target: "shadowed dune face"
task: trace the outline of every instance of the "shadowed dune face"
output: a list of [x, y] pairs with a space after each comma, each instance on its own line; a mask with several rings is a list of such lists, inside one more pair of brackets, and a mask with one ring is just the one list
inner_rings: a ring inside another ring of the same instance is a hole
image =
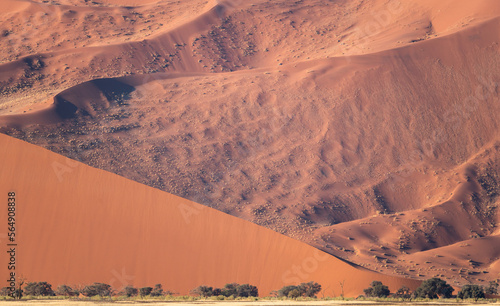
[[[2, 132], [44, 147], [71, 158], [247, 220], [308, 243], [327, 252], [379, 272], [422, 279], [437, 275], [459, 284], [496, 279], [497, 267], [496, 247], [487, 256], [470, 251], [465, 256], [461, 245], [482, 245], [496, 239], [498, 174], [499, 70], [499, 4], [494, 1], [399, 2], [395, 1], [260, 1], [244, 2], [236, 1], [200, 2], [186, 18], [173, 18], [183, 4], [160, 1], [130, 8], [110, 2], [98, 8], [67, 3], [78, 14], [123, 14], [124, 25], [138, 32], [133, 35], [115, 35], [113, 41], [106, 35], [91, 47], [86, 43], [16, 55], [7, 50], [0, 72], [3, 96], [0, 100]], [[169, 22], [159, 29], [145, 26], [161, 19], [152, 11], [172, 6]], [[32, 106], [25, 101], [43, 101], [52, 96], [52, 107], [21, 115]], [[123, 34], [122, 29], [110, 24], [111, 28]], [[135, 15], [137, 22], [126, 23]], [[84, 17], [80, 26], [89, 25]]]
[[[16, 273], [18, 278], [22, 275], [30, 281], [47, 281], [55, 286], [62, 284], [82, 285], [94, 282], [106, 282], [119, 291], [129, 284], [139, 287], [160, 283], [169, 290], [185, 295], [192, 289], [202, 284], [222, 287], [226, 283], [235, 282], [256, 284], [262, 296], [285, 285], [313, 280], [321, 283], [325, 287], [324, 295], [340, 294], [339, 281], [345, 281], [345, 295], [356, 296], [375, 278], [383, 280], [395, 290], [404, 284], [415, 288], [418, 282], [384, 276], [355, 267], [305, 244], [256, 225], [201, 205], [82, 164], [4, 135], [0, 135], [2, 171], [0, 175], [0, 192], [5, 196], [10, 192], [15, 192], [17, 229], [16, 236]], [[3, 275], [9, 275], [4, 264], [1, 269]], [[6, 220], [6, 210], [2, 210], [0, 216]], [[8, 236], [1, 234], [2, 243]]]

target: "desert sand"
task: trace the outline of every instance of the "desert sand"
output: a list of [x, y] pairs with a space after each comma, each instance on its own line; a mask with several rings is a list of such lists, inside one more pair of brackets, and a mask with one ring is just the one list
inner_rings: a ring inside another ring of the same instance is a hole
[[[463, 1], [316, 1], [193, 1], [187, 2], [153, 1], [140, 2], [113, 0], [93, 3], [75, 0], [42, 3], [9, 0], [6, 11], [1, 14], [0, 103], [0, 131], [83, 163], [221, 211], [301, 241], [344, 260], [387, 275], [422, 280], [436, 275], [457, 286], [470, 283], [484, 284], [498, 278], [500, 253], [498, 244], [499, 144], [499, 42], [500, 4], [495, 0]], [[330, 280], [331, 271], [310, 275], [332, 283], [330, 290], [339, 296], [338, 277]], [[90, 281], [89, 271], [70, 265], [66, 256], [61, 256], [68, 268]], [[277, 281], [253, 276], [247, 280], [259, 280], [265, 290], [271, 290]], [[135, 211], [121, 226], [151, 217]], [[68, 212], [78, 224], [84, 224], [91, 214]], [[106, 212], [131, 209], [131, 203], [114, 205]], [[215, 269], [200, 275], [196, 281], [206, 281]], [[154, 276], [138, 275], [138, 282], [153, 281]], [[60, 193], [51, 185], [45, 185], [50, 195]], [[389, 277], [393, 289], [401, 280]], [[114, 175], [109, 187], [122, 180]], [[300, 244], [306, 253], [301, 258], [314, 251]], [[359, 294], [352, 281], [350, 293]], [[47, 227], [47, 235], [58, 228]], [[229, 229], [225, 223], [218, 231]], [[130, 236], [140, 242], [137, 233]], [[197, 252], [192, 243], [188, 249]]]
[[[229, 282], [248, 283], [257, 286], [263, 296], [286, 285], [315, 280], [325, 287], [324, 295], [340, 295], [339, 281], [345, 282], [345, 296], [357, 296], [376, 278], [397, 290], [403, 283], [414, 288], [419, 282], [386, 276], [353, 266], [308, 245], [265, 228], [221, 212], [101, 170], [95, 169], [38, 147], [1, 134], [0, 156], [2, 170], [0, 177], [0, 194], [16, 193], [16, 215], [17, 231], [16, 274], [30, 281], [47, 281], [55, 287], [62, 284], [77, 286], [99, 282], [110, 284], [118, 291], [127, 285], [142, 287], [161, 283], [166, 290], [184, 295], [199, 285], [222, 286]], [[8, 275], [7, 265], [1, 265], [2, 275]], [[2, 220], [6, 220], [6, 210], [1, 211]], [[2, 244], [7, 240], [4, 233]]]

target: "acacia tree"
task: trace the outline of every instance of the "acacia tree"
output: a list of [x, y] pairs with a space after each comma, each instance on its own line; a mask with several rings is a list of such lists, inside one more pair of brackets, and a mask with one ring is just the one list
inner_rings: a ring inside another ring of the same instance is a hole
[[385, 297], [389, 296], [390, 292], [388, 286], [383, 285], [383, 283], [379, 281], [373, 281], [370, 286], [369, 288], [365, 289], [364, 290], [365, 295], [369, 297]]
[[238, 296], [238, 288], [239, 284], [235, 283], [227, 283], [229, 284], [225, 284], [225, 285], [221, 290], [221, 294], [226, 297], [234, 296], [234, 297]]
[[479, 299], [485, 298], [485, 293], [483, 287], [476, 285], [465, 285], [458, 293], [457, 297], [461, 299], [473, 299], [476, 301]]
[[50, 284], [46, 282], [29, 282], [26, 286], [24, 290], [25, 294], [27, 295], [34, 296], [51, 296], [55, 295]]
[[485, 293], [488, 294], [493, 295], [497, 295], [498, 293], [498, 291], [499, 285], [497, 281], [490, 281], [488, 287], [486, 289]]
[[213, 292], [213, 288], [208, 286], [199, 286], [191, 290], [191, 294], [198, 295], [201, 297], [208, 297], [212, 296]]
[[109, 296], [111, 296], [112, 292], [112, 288], [109, 284], [101, 283], [95, 283], [91, 285], [89, 285], [84, 287], [81, 292], [84, 296], [89, 297], [95, 296], [98, 295], [102, 297]]
[[127, 286], [124, 288], [124, 292], [127, 297], [137, 296], [138, 294], [138, 289], [131, 286]]
[[155, 284], [155, 285], [153, 289], [150, 294], [152, 297], [156, 297], [161, 296], [164, 294], [164, 291], [161, 284]]
[[152, 287], [143, 287], [139, 289], [139, 293], [141, 297], [142, 298], [146, 296], [150, 295], [153, 289]]
[[316, 297], [316, 294], [320, 292], [322, 287], [321, 286], [319, 283], [311, 281], [311, 282], [299, 284], [298, 288], [302, 296], [309, 297]]
[[406, 286], [402, 286], [402, 287], [398, 289], [394, 295], [394, 297], [400, 298], [404, 300], [411, 300], [411, 294], [410, 289]]
[[418, 298], [423, 298], [436, 299], [441, 297], [448, 298], [452, 297], [452, 294], [454, 290], [450, 285], [446, 283], [447, 282], [438, 278], [432, 278], [425, 281], [418, 287], [414, 293], [414, 296]]
[[77, 291], [71, 288], [70, 286], [66, 285], [61, 285], [57, 287], [56, 292], [55, 290], [56, 295], [63, 296], [74, 296], [78, 295]]
[[237, 290], [236, 288], [238, 298], [239, 297], [257, 297], [258, 295], [258, 288], [255, 286], [248, 284], [241, 284], [243, 285], [238, 285]]
[[[315, 282], [310, 281], [312, 282], [305, 283], [301, 283], [301, 284], [297, 286], [291, 285], [282, 287], [282, 288], [277, 291], [277, 295], [280, 297], [290, 297], [290, 292], [297, 290], [299, 294], [299, 296], [310, 297], [315, 297], [317, 293], [321, 291], [321, 285]], [[291, 294], [295, 296], [296, 293]]]
[[288, 297], [289, 293], [293, 290], [297, 289], [298, 291], [298, 287], [297, 286], [289, 285], [290, 286], [285, 286], [280, 289], [277, 291], [277, 295], [280, 297]]

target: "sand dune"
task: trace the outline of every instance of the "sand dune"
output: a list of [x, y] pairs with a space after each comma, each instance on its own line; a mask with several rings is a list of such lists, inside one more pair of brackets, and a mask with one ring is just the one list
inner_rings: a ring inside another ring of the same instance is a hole
[[[262, 296], [287, 284], [312, 280], [320, 282], [328, 295], [340, 295], [339, 281], [345, 281], [345, 295], [356, 296], [374, 279], [380, 279], [395, 289], [404, 284], [414, 287], [418, 282], [384, 276], [355, 267], [305, 244], [256, 225], [189, 201], [82, 164], [1, 134], [0, 159], [3, 167], [0, 177], [1, 193], [6, 196], [8, 192], [16, 192], [17, 251], [16, 272], [31, 281], [48, 281], [54, 285], [65, 284], [82, 285], [96, 281], [109, 283], [118, 289], [128, 284], [143, 286], [162, 283], [164, 288], [186, 295], [190, 289], [202, 284], [221, 286], [229, 282], [250, 283], [258, 286]], [[2, 220], [6, 220], [6, 210], [1, 212]], [[1, 275], [7, 275], [5, 264]]]
[[[497, 247], [491, 245], [486, 256], [464, 245], [482, 246], [497, 240], [499, 174], [498, 147], [500, 6], [498, 1], [369, 1], [332, 2], [320, 1], [195, 1], [186, 12], [184, 2], [156, 1], [130, 7], [134, 2], [105, 1], [98, 5], [68, 0], [59, 5], [20, 2], [16, 8], [11, 2], [0, 23], [7, 31], [0, 43], [3, 51], [0, 69], [0, 131], [96, 167], [211, 207], [293, 237], [349, 261], [386, 274], [422, 279], [438, 275], [458, 285], [472, 282], [483, 283], [497, 277]], [[27, 40], [11, 29], [27, 19], [38, 25]], [[54, 26], [53, 37], [39, 34]], [[71, 21], [76, 29], [68, 33], [66, 26]], [[263, 288], [272, 288], [268, 280], [262, 280]]]

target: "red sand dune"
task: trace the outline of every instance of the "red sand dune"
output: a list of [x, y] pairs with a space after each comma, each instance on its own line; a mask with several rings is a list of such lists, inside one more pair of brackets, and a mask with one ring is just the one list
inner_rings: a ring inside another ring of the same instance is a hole
[[237, 216], [300, 240], [342, 258], [380, 272], [422, 279], [437, 275], [457, 284], [483, 283], [496, 278], [498, 271], [498, 247], [492, 244], [485, 254], [468, 246], [484, 246], [498, 236], [498, 197], [500, 193], [499, 98], [500, 3], [496, 0], [462, 1], [340, 1], [306, 0], [191, 2], [150, 1], [135, 7], [133, 1], [106, 1], [84, 4], [78, 0], [65, 0], [58, 5], [9, 1], [7, 13], [0, 15], [1, 46], [0, 83], [0, 127], [1, 131], [85, 163]]
[[[345, 280], [345, 295], [356, 296], [374, 280], [381, 280], [395, 290], [404, 284], [414, 288], [418, 282], [383, 276], [351, 265], [305, 244], [251, 223], [158, 190], [76, 162], [43, 149], [0, 134], [0, 159], [1, 163], [0, 192], [6, 201], [8, 192], [16, 192], [16, 274], [25, 276], [29, 281], [48, 281], [54, 285], [67, 284], [81, 285], [96, 282], [111, 283], [117, 290], [126, 285], [144, 286], [160, 283], [167, 289], [184, 295], [198, 285], [222, 286], [228, 282], [250, 283], [258, 286], [262, 296], [285, 285], [308, 281], [316, 281], [323, 285], [325, 295], [340, 295], [339, 282]], [[0, 219], [6, 221], [6, 209], [1, 209]], [[7, 275], [6, 263], [1, 269], [3, 278]], [[2, 251], [2, 262], [6, 262], [5, 251]], [[6, 242], [2, 234], [2, 246]]]

